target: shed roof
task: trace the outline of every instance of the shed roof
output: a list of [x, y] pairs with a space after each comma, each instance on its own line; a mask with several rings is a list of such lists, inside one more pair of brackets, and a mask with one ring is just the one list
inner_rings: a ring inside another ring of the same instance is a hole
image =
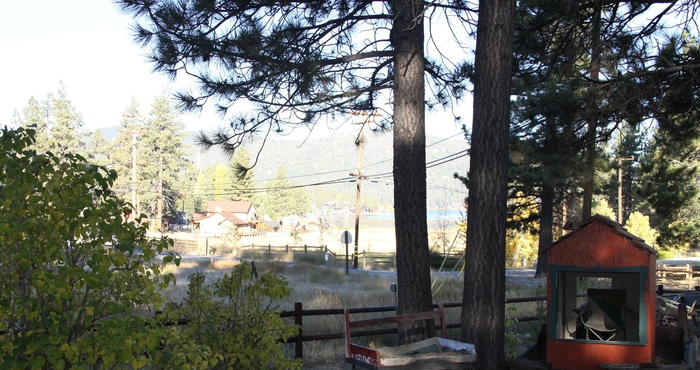
[[644, 242], [644, 240], [630, 233], [621, 225], [615, 221], [607, 217], [597, 214], [582, 223], [571, 232], [563, 236], [549, 247], [545, 250], [549, 250], [560, 244], [579, 231], [585, 228], [589, 225], [595, 222], [601, 222], [610, 227], [614, 233], [628, 240], [633, 245], [641, 249], [646, 250], [654, 254], [658, 253], [655, 249]]

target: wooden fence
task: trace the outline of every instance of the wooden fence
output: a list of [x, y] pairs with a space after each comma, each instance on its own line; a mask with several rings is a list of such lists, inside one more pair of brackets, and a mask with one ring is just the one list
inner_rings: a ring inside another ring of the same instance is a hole
[[[341, 267], [346, 264], [346, 254], [330, 251], [327, 246], [294, 245], [248, 244], [236, 248], [237, 253], [262, 254], [260, 258], [274, 259], [290, 252], [297, 254], [311, 254], [324, 259], [327, 265]], [[174, 250], [180, 253], [199, 255], [208, 255], [223, 251], [219, 238], [200, 238], [198, 239], [175, 239], [175, 246]], [[396, 267], [396, 260], [395, 253], [381, 253], [364, 251], [358, 253], [358, 267], [364, 268], [391, 269]], [[444, 268], [450, 268], [461, 261], [463, 255], [446, 253], [431, 254], [430, 263], [433, 268], [437, 268], [444, 264]], [[347, 258], [349, 265], [354, 265], [354, 254], [351, 250]], [[249, 259], [255, 259], [255, 257], [245, 257]]]
[[[298, 335], [288, 338], [287, 343], [294, 343], [295, 353], [295, 358], [303, 359], [303, 342], [308, 341], [328, 340], [337, 339], [343, 339], [345, 335], [343, 331], [332, 333], [328, 333], [308, 335], [303, 335], [303, 320], [304, 316], [319, 316], [340, 315], [344, 315], [344, 308], [320, 309], [304, 310], [301, 302], [295, 302], [293, 311], [282, 311], [279, 316], [284, 317], [294, 318], [294, 323], [299, 329]], [[376, 307], [368, 307], [350, 308], [349, 313], [374, 313], [396, 311], [397, 306], [378, 306]], [[397, 333], [397, 327], [389, 329], [384, 329], [366, 330], [352, 333], [353, 337], [369, 336], [391, 334]], [[512, 298], [506, 300], [506, 304], [546, 301], [546, 297], [542, 296], [536, 297]], [[543, 320], [542, 316], [527, 316], [515, 318], [518, 322], [523, 322]], [[450, 308], [462, 308], [462, 302], [448, 302], [442, 304], [445, 309]], [[447, 329], [461, 328], [461, 322], [454, 323], [446, 323]], [[434, 303], [432, 307], [437, 308], [439, 303]]]
[[[289, 338], [286, 343], [294, 343], [295, 353], [295, 358], [303, 359], [303, 342], [308, 341], [344, 339], [344, 332], [327, 333], [308, 335], [303, 335], [303, 320], [304, 316], [319, 316], [340, 315], [344, 315], [344, 308], [304, 310], [302, 302], [295, 302], [293, 311], [280, 311], [280, 317], [287, 318], [294, 317], [294, 323], [299, 329], [298, 334]], [[369, 307], [349, 308], [349, 313], [375, 313], [396, 311], [397, 306], [378, 306], [376, 307]], [[353, 337], [371, 336], [397, 333], [397, 327], [389, 329], [366, 330], [352, 333]], [[535, 297], [506, 298], [505, 303], [507, 304], [546, 301], [546, 296], [539, 296]], [[677, 289], [665, 289], [663, 285], [657, 285], [656, 295], [662, 295], [666, 293], [685, 293], [693, 290]], [[522, 316], [524, 317], [511, 318], [520, 322], [543, 321], [545, 317], [539, 316]], [[445, 309], [450, 308], [462, 308], [462, 302], [448, 302], [442, 304]], [[446, 323], [447, 329], [461, 328], [461, 322], [454, 323]], [[586, 293], [579, 293], [578, 297], [585, 297]], [[440, 303], [433, 303], [433, 308], [437, 308]], [[699, 291], [700, 287], [698, 285], [693, 291]]]

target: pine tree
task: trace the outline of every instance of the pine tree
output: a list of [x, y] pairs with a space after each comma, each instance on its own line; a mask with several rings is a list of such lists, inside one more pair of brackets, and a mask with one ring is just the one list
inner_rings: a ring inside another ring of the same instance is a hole
[[269, 181], [267, 185], [267, 206], [265, 209], [273, 220], [282, 217], [292, 215], [303, 215], [310, 211], [309, 202], [302, 187], [298, 187], [288, 179], [285, 168], [280, 166], [277, 171], [274, 179]]
[[93, 131], [82, 140], [86, 143], [85, 146], [86, 159], [91, 163], [101, 166], [107, 166], [111, 164], [110, 155], [112, 148], [110, 144], [105, 138], [100, 129]]
[[164, 92], [161, 96], [156, 97], [153, 102], [148, 116], [143, 127], [143, 136], [140, 142], [137, 163], [139, 180], [140, 203], [143, 208], [155, 221], [155, 227], [159, 229], [163, 215], [171, 214], [177, 210], [176, 203], [178, 192], [173, 186], [182, 171], [186, 170], [189, 163], [186, 158], [184, 150], [187, 146], [183, 143], [184, 131], [184, 126], [178, 117], [178, 113], [169, 100], [168, 94]]
[[474, 344], [480, 351], [480, 365], [485, 369], [501, 369], [505, 367], [505, 247], [507, 212], [506, 205], [507, 199], [511, 77], [515, 15], [515, 1], [505, 0], [479, 2], [478, 36], [475, 55], [474, 104], [469, 180], [467, 249], [465, 259], [465, 274], [462, 304], [461, 340]]
[[[179, 97], [184, 108], [199, 109], [205, 101], [213, 101], [224, 113], [238, 100], [247, 100], [255, 106], [255, 111], [232, 118], [230, 126], [215, 135], [201, 135], [201, 141], [210, 145], [219, 145], [230, 154], [252, 135], [288, 132], [295, 128], [313, 128], [324, 115], [346, 116], [352, 111], [391, 111], [378, 123], [381, 130], [393, 126], [395, 202], [398, 283], [404, 287], [398, 290], [399, 314], [432, 310], [428, 253], [425, 154], [425, 107], [447, 106], [465, 93], [471, 68], [463, 62], [467, 49], [459, 32], [452, 35], [453, 54], [457, 60], [450, 60], [431, 43], [427, 51], [424, 46], [427, 39], [424, 29], [431, 30], [430, 23], [441, 22], [465, 33], [474, 29], [470, 23], [462, 23], [474, 13], [465, 3], [446, 0], [437, 2], [428, 9], [423, 1], [405, 0], [368, 1], [318, 0], [299, 2], [255, 2], [251, 3], [198, 1], [186, 2], [121, 0], [122, 8], [138, 17], [137, 40], [152, 48], [155, 69], [176, 76], [181, 69], [196, 75], [199, 82], [196, 93], [182, 92]], [[421, 321], [422, 330], [401, 326], [400, 343], [422, 339], [434, 331]], [[440, 33], [441, 45], [445, 45], [447, 33]], [[374, 39], [366, 40], [366, 34], [374, 34]], [[426, 79], [431, 93], [426, 95]]]
[[35, 139], [36, 140], [32, 147], [39, 152], [45, 152], [49, 150], [49, 139], [50, 135], [48, 119], [49, 114], [49, 110], [46, 102], [41, 102], [32, 97], [31, 97], [23, 111], [23, 115], [19, 117], [18, 122], [21, 127], [30, 128], [36, 131]]
[[50, 129], [49, 149], [61, 155], [67, 152], [78, 152], [80, 145], [81, 130], [83, 125], [82, 116], [74, 106], [68, 97], [66, 86], [61, 82], [58, 90], [56, 94], [49, 94], [48, 101], [50, 108], [50, 119], [49, 123]]
[[232, 181], [231, 188], [233, 191], [235, 199], [255, 201], [255, 195], [253, 191], [255, 187], [254, 182], [254, 170], [251, 166], [250, 161], [250, 155], [248, 151], [245, 147], [239, 147], [235, 152], [229, 163], [229, 170]]
[[110, 158], [115, 168], [120, 175], [115, 182], [115, 191], [130, 203], [135, 209], [135, 214], [141, 214], [141, 209], [139, 205], [139, 161], [134, 162], [135, 154], [137, 159], [141, 148], [141, 141], [145, 133], [144, 120], [139, 110], [139, 104], [133, 97], [130, 103], [123, 112], [118, 131], [118, 135], [112, 144], [112, 149], [110, 153]]
[[[594, 197], [605, 193], [612, 200], [612, 194], [614, 167], [602, 154], [609, 138], [624, 129], [635, 130], [638, 123], [658, 115], [659, 111], [650, 102], [658, 91], [657, 79], [674, 78], [677, 70], [647, 63], [650, 55], [656, 51], [646, 39], [653, 35], [659, 20], [667, 15], [684, 11], [682, 6], [670, 6], [667, 13], [657, 14], [644, 30], [629, 26], [631, 21], [651, 10], [651, 4], [635, 4], [619, 3], [603, 4], [585, 3], [573, 12], [568, 2], [530, 0], [519, 2], [516, 35], [516, 54], [517, 62], [515, 92], [518, 96], [511, 147], [515, 149], [516, 166], [511, 168], [512, 194], [523, 191], [540, 197], [540, 250], [546, 249], [552, 242], [553, 231], [572, 221], [574, 225], [589, 214]], [[625, 177], [626, 206], [641, 203], [633, 196], [632, 185], [634, 172]], [[544, 253], [540, 253], [539, 273], [544, 273]], [[684, 68], [695, 68], [693, 63], [686, 62]], [[611, 155], [624, 154], [625, 149]]]
[[51, 151], [59, 157], [68, 152], [84, 154], [80, 146], [81, 131], [83, 124], [81, 115], [68, 97], [66, 86], [61, 82], [57, 93], [49, 93], [45, 101], [39, 101], [32, 97], [24, 111], [24, 117], [19, 118], [19, 122], [22, 127], [35, 129], [37, 133], [34, 148], [39, 152], [46, 152]]
[[689, 66], [700, 62], [700, 42], [686, 35], [681, 37], [669, 39], [663, 46], [657, 59], [658, 68], [667, 68], [679, 71], [673, 75], [654, 76], [652, 80], [658, 93], [652, 97], [654, 111], [658, 126], [648, 152], [642, 159], [641, 165], [645, 187], [641, 191], [653, 209], [652, 225], [660, 232], [659, 243], [661, 248], [683, 249], [700, 246], [700, 222], [697, 217], [700, 207], [697, 196], [700, 192], [700, 120], [700, 80]]

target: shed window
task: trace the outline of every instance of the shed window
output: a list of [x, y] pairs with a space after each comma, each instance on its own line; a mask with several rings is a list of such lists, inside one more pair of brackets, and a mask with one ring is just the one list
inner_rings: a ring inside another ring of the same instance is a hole
[[551, 337], [558, 339], [580, 341], [599, 341], [614, 344], [646, 343], [646, 311], [644, 295], [646, 273], [640, 271], [609, 272], [605, 271], [555, 271], [553, 277], [553, 304], [549, 307], [555, 308], [556, 312], [550, 312]]

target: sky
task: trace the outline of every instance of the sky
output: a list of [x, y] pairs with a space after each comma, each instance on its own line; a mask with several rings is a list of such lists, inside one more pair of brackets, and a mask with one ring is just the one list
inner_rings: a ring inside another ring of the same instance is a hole
[[[10, 124], [14, 110], [22, 112], [31, 96], [40, 101], [49, 93], [57, 91], [61, 80], [66, 87], [68, 96], [83, 117], [84, 127], [89, 130], [119, 125], [122, 114], [133, 97], [139, 103], [142, 114], [147, 113], [154, 98], [166, 89], [175, 90], [184, 83], [172, 82], [163, 75], [151, 72], [152, 67], [145, 58], [146, 51], [133, 42], [130, 26], [133, 22], [131, 17], [124, 14], [109, 0], [1, 0], [0, 8], [0, 127]], [[460, 123], [454, 123], [449, 114], [428, 114], [427, 119], [428, 133], [443, 137], [448, 137], [461, 132]], [[224, 123], [218, 116], [205, 110], [202, 114], [192, 113], [181, 114], [181, 118], [188, 131], [211, 130]], [[471, 117], [471, 108], [465, 103], [455, 108], [462, 117]]]

